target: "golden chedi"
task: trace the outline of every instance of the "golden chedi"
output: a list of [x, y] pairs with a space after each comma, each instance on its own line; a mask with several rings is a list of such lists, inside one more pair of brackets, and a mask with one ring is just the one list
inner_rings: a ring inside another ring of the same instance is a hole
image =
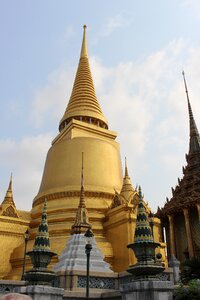
[[[84, 152], [85, 188], [85, 200], [96, 241], [103, 253], [107, 262], [109, 262], [115, 271], [124, 271], [129, 264], [133, 264], [135, 259], [132, 253], [125, 247], [133, 241], [133, 234], [136, 217], [137, 192], [131, 185], [129, 175], [126, 172], [123, 183], [119, 144], [115, 140], [117, 136], [115, 132], [109, 130], [107, 121], [104, 116], [97, 99], [89, 65], [86, 38], [86, 25], [84, 31], [81, 53], [77, 71], [69, 103], [59, 125], [59, 134], [55, 137], [49, 150], [47, 156], [42, 179], [39, 191], [33, 202], [33, 206], [31, 211], [30, 228], [31, 233], [27, 251], [31, 251], [40, 220], [44, 200], [46, 197], [48, 204], [48, 212], [49, 232], [52, 251], [60, 255], [66, 244], [71, 232], [71, 227], [74, 222], [80, 196], [80, 171], [82, 152]], [[10, 260], [13, 269], [5, 277], [11, 279], [19, 279], [22, 267], [24, 247], [23, 242], [12, 254]], [[157, 218], [155, 224], [155, 239], [160, 239], [160, 224]], [[53, 257], [51, 266], [57, 262], [59, 258]], [[32, 267], [28, 259], [26, 266], [26, 270]]]
[[[54, 139], [47, 155], [44, 171], [39, 191], [33, 202], [33, 207], [31, 211], [31, 219], [30, 226], [31, 236], [28, 245], [28, 250], [30, 252], [40, 219], [44, 199], [47, 198], [48, 206], [49, 231], [50, 235], [52, 251], [60, 254], [66, 244], [66, 237], [70, 235], [71, 227], [74, 221], [77, 207], [79, 202], [81, 153], [84, 152], [85, 179], [85, 198], [91, 221], [97, 242], [105, 255], [108, 259], [113, 257], [113, 252], [111, 244], [107, 241], [104, 234], [103, 221], [105, 217], [105, 213], [111, 204], [115, 190], [119, 191], [122, 183], [122, 174], [120, 157], [119, 144], [115, 141], [116, 137], [116, 133], [112, 131], [108, 130], [108, 124], [102, 112], [96, 96], [88, 59], [86, 36], [86, 25], [84, 31], [81, 53], [78, 67], [71, 96], [65, 112], [60, 122], [59, 129], [60, 133]], [[23, 244], [21, 250], [13, 253], [11, 260], [13, 269], [9, 276], [16, 279], [19, 276], [20, 270], [17, 266], [19, 260], [22, 261], [23, 253]], [[26, 267], [29, 268], [29, 261]]]

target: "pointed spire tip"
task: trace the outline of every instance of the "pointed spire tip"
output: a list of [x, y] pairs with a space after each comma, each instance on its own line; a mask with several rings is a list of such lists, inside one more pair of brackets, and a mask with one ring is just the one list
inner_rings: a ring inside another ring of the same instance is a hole
[[184, 82], [185, 90], [187, 98], [188, 106], [189, 117], [190, 129], [190, 136], [189, 149], [189, 153], [194, 153], [192, 152], [200, 151], [200, 139], [199, 134], [193, 114], [190, 102], [187, 86], [185, 75], [184, 71], [181, 73], [183, 74], [183, 78]]
[[125, 177], [128, 177], [129, 176], [128, 172], [127, 161], [126, 156], [125, 159]]
[[86, 30], [87, 26], [85, 24], [83, 27], [84, 30], [83, 34], [83, 38], [81, 52], [80, 58], [86, 57], [87, 59], [88, 57], [87, 43], [86, 38]]
[[12, 172], [11, 172], [9, 185], [9, 189], [12, 189]]

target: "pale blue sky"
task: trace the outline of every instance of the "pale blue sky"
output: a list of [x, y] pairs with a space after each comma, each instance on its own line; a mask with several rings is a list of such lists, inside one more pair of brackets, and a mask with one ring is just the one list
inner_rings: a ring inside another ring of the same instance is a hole
[[98, 1], [87, 0], [83, 1], [39, 0], [0, 0], [0, 38], [1, 48], [0, 63], [0, 100], [1, 108], [0, 127], [2, 128], [0, 136], [0, 195], [2, 200], [8, 185], [9, 173], [13, 171], [13, 189], [17, 207], [27, 209], [31, 207], [33, 197], [37, 194], [42, 174], [45, 157], [51, 141], [58, 131], [58, 124], [69, 98], [78, 62], [82, 37], [82, 25], [87, 24], [88, 28], [87, 32], [90, 61], [99, 101], [108, 120], [111, 130], [116, 130], [121, 147], [122, 159], [126, 154], [133, 185], [140, 183], [150, 206], [155, 210], [158, 205], [162, 206], [166, 197], [171, 195], [170, 186], [175, 186], [178, 176], [182, 176], [182, 166], [185, 162], [184, 156], [188, 148], [188, 130], [187, 109], [181, 75], [182, 67], [186, 72], [193, 109], [198, 127], [200, 112], [199, 108], [200, 90], [200, 2], [196, 0], [141, 1], [129, 0]]

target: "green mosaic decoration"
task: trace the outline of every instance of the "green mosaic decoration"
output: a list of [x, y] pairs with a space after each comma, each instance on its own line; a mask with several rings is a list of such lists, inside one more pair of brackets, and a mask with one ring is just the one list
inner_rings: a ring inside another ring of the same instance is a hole
[[139, 185], [139, 199], [137, 216], [136, 227], [135, 232], [134, 243], [138, 243], [153, 242], [153, 237], [151, 228], [149, 222], [147, 213], [145, 209], [141, 188]]
[[42, 251], [50, 251], [50, 244], [48, 228], [47, 215], [47, 202], [45, 198], [44, 205], [42, 215], [42, 219], [40, 224], [38, 228], [38, 231], [36, 236], [34, 245], [33, 250], [33, 251], [37, 250]]

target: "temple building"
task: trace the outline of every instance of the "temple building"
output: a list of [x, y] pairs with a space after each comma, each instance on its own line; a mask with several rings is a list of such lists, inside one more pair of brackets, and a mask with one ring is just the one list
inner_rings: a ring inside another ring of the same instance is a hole
[[[8, 279], [20, 279], [21, 277], [24, 254], [24, 247], [23, 234], [29, 227], [30, 237], [27, 247], [27, 252], [32, 250], [38, 227], [40, 223], [43, 204], [46, 198], [48, 207], [48, 222], [51, 250], [60, 255], [66, 246], [66, 242], [70, 237], [80, 199], [80, 170], [82, 151], [84, 155], [84, 200], [97, 245], [105, 258], [106, 262], [110, 264], [113, 271], [118, 272], [126, 270], [130, 264], [135, 264], [135, 255], [125, 246], [133, 242], [134, 230], [137, 216], [138, 190], [132, 186], [126, 165], [124, 178], [123, 178], [120, 154], [120, 145], [116, 140], [117, 134], [109, 129], [108, 123], [100, 107], [95, 91], [89, 64], [86, 36], [86, 25], [84, 31], [79, 63], [70, 99], [65, 112], [59, 124], [59, 132], [53, 141], [47, 155], [40, 187], [38, 193], [34, 199], [31, 212], [19, 212], [12, 201], [8, 210], [4, 200], [1, 206], [1, 211], [12, 212], [6, 216], [0, 213], [0, 230], [6, 242], [3, 247], [7, 257], [0, 257], [0, 264], [4, 265], [3, 272], [1, 269], [1, 278]], [[165, 256], [165, 245], [162, 241], [163, 237], [159, 219], [154, 217], [153, 235], [155, 240], [161, 244], [159, 251]], [[11, 228], [11, 224], [19, 224], [20, 232], [16, 235]], [[58, 261], [58, 256], [53, 256], [51, 263], [51, 269]], [[26, 270], [31, 269], [31, 262], [27, 259]], [[146, 203], [146, 209], [149, 214], [150, 210]], [[12, 243], [15, 236], [16, 243]]]
[[162, 224], [166, 230], [166, 239], [168, 247], [168, 258], [173, 254], [180, 262], [182, 262], [189, 258], [200, 257], [200, 137], [193, 115], [184, 74], [183, 75], [187, 98], [189, 117], [190, 136], [189, 145], [189, 151], [186, 157], [187, 165], [183, 169], [183, 179], [178, 179], [178, 183], [175, 188], [172, 188], [172, 198], [167, 200], [163, 208], [162, 209], [158, 208], [157, 216], [161, 218]]

